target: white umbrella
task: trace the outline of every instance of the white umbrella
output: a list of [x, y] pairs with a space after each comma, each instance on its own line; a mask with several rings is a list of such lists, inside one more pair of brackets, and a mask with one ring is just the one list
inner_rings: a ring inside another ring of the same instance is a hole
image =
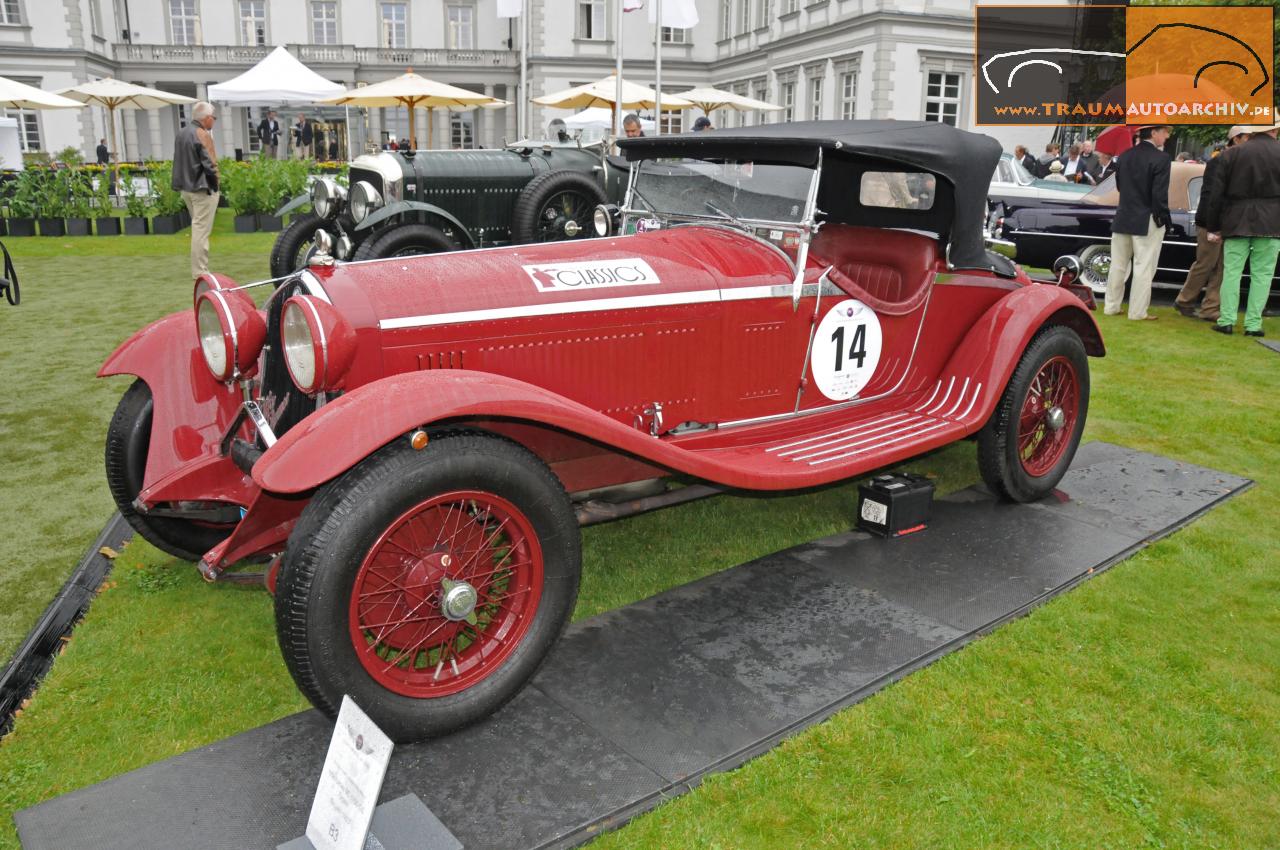
[[506, 104], [491, 96], [455, 87], [420, 76], [409, 69], [406, 73], [394, 78], [348, 90], [337, 96], [319, 101], [324, 103], [370, 107], [406, 107], [409, 111], [410, 147], [416, 149], [416, 130], [413, 118], [413, 110], [420, 106], [428, 109], [429, 131], [430, 136], [434, 109], [438, 107], [453, 108], [471, 108], [481, 106], [497, 107]]
[[4, 77], [0, 77], [0, 108], [25, 109], [70, 108], [81, 108], [85, 105], [78, 101], [45, 91]]
[[60, 94], [86, 105], [104, 106], [108, 111], [109, 133], [114, 148], [116, 144], [114, 111], [119, 108], [151, 110], [177, 104], [195, 103], [195, 98], [149, 88], [108, 77], [59, 90]]
[[[533, 102], [544, 106], [579, 110], [595, 106], [612, 106], [618, 102], [618, 84], [616, 75], [610, 75], [600, 80], [539, 97], [533, 98]], [[656, 108], [657, 94], [653, 89], [623, 80], [621, 86], [621, 107], [625, 109]], [[689, 109], [695, 104], [676, 96], [663, 96], [662, 109]]]
[[[731, 92], [710, 87], [701, 87], [677, 94], [678, 97], [690, 102], [708, 114], [719, 109], [730, 109], [738, 111], [775, 111], [783, 109], [782, 106], [768, 103]], [[664, 107], [666, 102], [664, 97]]]

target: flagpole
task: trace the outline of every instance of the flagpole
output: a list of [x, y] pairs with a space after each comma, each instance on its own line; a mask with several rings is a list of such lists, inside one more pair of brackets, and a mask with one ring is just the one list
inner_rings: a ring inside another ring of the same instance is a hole
[[615, 62], [615, 98], [613, 114], [613, 133], [616, 138], [621, 132], [623, 54], [623, 24], [625, 13], [623, 6], [623, 0], [617, 0], [616, 10], [617, 26], [617, 38], [615, 44], [616, 57]]
[[518, 106], [518, 135], [521, 140], [529, 138], [528, 128], [531, 105], [528, 89], [527, 57], [529, 42], [529, 19], [531, 12], [531, 4], [529, 0], [525, 0], [522, 6], [521, 26], [520, 102]]
[[655, 135], [662, 135], [662, 114], [661, 110], [662, 90], [662, 0], [655, 0], [656, 17], [655, 36], [655, 67], [656, 73], [655, 96]]

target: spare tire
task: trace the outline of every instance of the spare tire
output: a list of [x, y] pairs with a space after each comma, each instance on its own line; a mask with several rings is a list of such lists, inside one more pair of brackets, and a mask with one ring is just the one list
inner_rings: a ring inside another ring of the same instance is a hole
[[432, 226], [421, 224], [407, 224], [394, 227], [374, 237], [368, 238], [356, 249], [353, 259], [357, 261], [428, 254], [457, 250], [459, 246], [444, 232]]
[[606, 202], [605, 192], [594, 178], [580, 172], [560, 170], [541, 174], [528, 183], [517, 198], [512, 217], [512, 240], [516, 243], [526, 243], [559, 241], [565, 239], [595, 236], [592, 219], [595, 207]]

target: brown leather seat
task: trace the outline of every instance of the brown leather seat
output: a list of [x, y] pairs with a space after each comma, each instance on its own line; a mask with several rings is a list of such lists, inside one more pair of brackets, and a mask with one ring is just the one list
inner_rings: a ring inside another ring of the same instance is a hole
[[832, 265], [831, 279], [844, 290], [879, 312], [900, 315], [911, 312], [924, 300], [938, 257], [937, 239], [922, 234], [898, 230], [831, 224], [821, 228], [811, 245], [810, 255], [823, 266]]

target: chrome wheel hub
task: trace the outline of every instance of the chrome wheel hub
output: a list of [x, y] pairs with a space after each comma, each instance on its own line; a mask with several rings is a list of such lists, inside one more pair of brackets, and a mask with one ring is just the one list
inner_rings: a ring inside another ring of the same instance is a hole
[[441, 611], [447, 619], [457, 622], [465, 621], [474, 625], [476, 621], [475, 610], [478, 600], [478, 593], [472, 585], [464, 581], [456, 581], [444, 578], [441, 584], [442, 592]]
[[572, 238], [577, 236], [581, 232], [582, 228], [577, 222], [572, 219], [565, 223], [563, 230], [566, 236]]
[[1046, 411], [1045, 421], [1047, 425], [1051, 430], [1056, 432], [1061, 430], [1064, 426], [1065, 422], [1065, 414], [1061, 407], [1054, 406]]

